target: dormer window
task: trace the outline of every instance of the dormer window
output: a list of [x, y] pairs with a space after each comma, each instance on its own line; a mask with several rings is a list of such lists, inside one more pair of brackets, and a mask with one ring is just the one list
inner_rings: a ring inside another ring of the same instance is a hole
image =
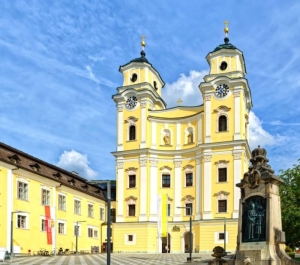
[[88, 190], [89, 186], [86, 184], [81, 186], [84, 190]]
[[33, 163], [35, 164], [31, 164], [29, 165], [33, 171], [39, 171], [41, 167], [40, 167], [38, 163]]
[[21, 161], [21, 160], [18, 155], [14, 154], [15, 155], [9, 156], [8, 157], [12, 163], [17, 164]]
[[74, 179], [72, 179], [68, 180], [68, 181], [71, 186], [75, 186], [76, 182]]
[[57, 172], [52, 175], [57, 179], [61, 179], [62, 176], [61, 175], [59, 172]]

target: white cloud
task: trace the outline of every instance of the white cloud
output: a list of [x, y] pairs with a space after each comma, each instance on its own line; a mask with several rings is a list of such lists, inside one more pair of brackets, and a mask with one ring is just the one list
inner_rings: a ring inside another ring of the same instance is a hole
[[184, 106], [195, 105], [199, 105], [203, 102], [201, 94], [198, 87], [201, 82], [203, 81], [203, 77], [207, 74], [207, 71], [203, 71], [199, 72], [192, 69], [187, 77], [185, 74], [180, 74], [180, 77], [176, 81], [171, 84], [166, 83], [164, 90], [164, 94], [163, 98], [167, 101], [168, 107], [176, 106], [179, 98], [183, 101], [182, 105]]
[[89, 166], [90, 162], [88, 160], [87, 155], [82, 154], [73, 150], [69, 151], [65, 151], [61, 154], [59, 162], [58, 161], [57, 166], [69, 171], [74, 171], [78, 173], [81, 177], [89, 179], [93, 179], [97, 177], [97, 173]]
[[253, 113], [255, 112], [250, 112], [249, 117], [249, 140], [250, 148], [253, 149], [257, 147], [258, 145], [265, 146], [269, 146], [278, 145], [282, 144], [285, 138], [286, 137], [276, 134], [277, 135], [272, 135], [263, 128], [263, 122]]

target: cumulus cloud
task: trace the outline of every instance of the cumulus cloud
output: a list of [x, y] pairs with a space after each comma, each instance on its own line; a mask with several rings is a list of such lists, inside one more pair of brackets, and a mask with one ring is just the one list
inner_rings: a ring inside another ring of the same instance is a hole
[[93, 179], [97, 177], [97, 173], [89, 166], [90, 162], [88, 160], [87, 156], [78, 152], [72, 150], [70, 151], [65, 151], [61, 154], [58, 164], [57, 162], [57, 166], [69, 171], [74, 171], [78, 173], [81, 177], [89, 179]]
[[180, 73], [180, 77], [174, 82], [170, 84], [166, 83], [164, 90], [164, 95], [163, 97], [166, 101], [168, 105], [168, 109], [170, 107], [176, 106], [179, 98], [183, 101], [182, 105], [185, 106], [195, 105], [199, 105], [203, 102], [201, 94], [198, 87], [201, 82], [203, 81], [203, 77], [209, 72], [203, 71], [199, 72], [194, 70], [190, 70], [189, 75], [181, 74]]
[[272, 135], [263, 128], [263, 122], [253, 113], [255, 112], [250, 112], [249, 117], [249, 140], [250, 148], [253, 149], [257, 147], [259, 145], [264, 146], [268, 146], [279, 145], [283, 143], [285, 137], [277, 134], [276, 135]]

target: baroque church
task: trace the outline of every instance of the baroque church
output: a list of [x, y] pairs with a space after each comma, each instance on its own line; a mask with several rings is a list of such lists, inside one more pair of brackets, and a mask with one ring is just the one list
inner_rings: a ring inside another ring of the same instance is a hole
[[[224, 25], [225, 41], [207, 54], [206, 59], [209, 65], [209, 73], [199, 85], [199, 93], [203, 98], [203, 104], [198, 106], [179, 106], [168, 109], [162, 94], [165, 84], [158, 70], [147, 60], [145, 50], [146, 44], [143, 37], [141, 43], [142, 49], [140, 57], [120, 66], [119, 70], [123, 76], [123, 83], [112, 97], [116, 104], [117, 113], [116, 144], [116, 151], [111, 153], [116, 157], [116, 222], [113, 226], [113, 247], [115, 252], [138, 252], [159, 253], [167, 251], [174, 253], [189, 252], [191, 241], [193, 252], [211, 251], [214, 246], [223, 244], [230, 252], [235, 250], [239, 211], [240, 188], [235, 187], [247, 170], [251, 154], [248, 143], [248, 129], [249, 113], [252, 106], [251, 92], [246, 77], [246, 68], [243, 53], [229, 42], [227, 24]], [[157, 195], [167, 195], [167, 237], [163, 237], [158, 234], [157, 224], [159, 217], [157, 199]], [[190, 229], [190, 217], [192, 221], [192, 229]]]
[[[199, 85], [199, 94], [203, 99], [203, 104], [198, 106], [179, 106], [168, 109], [162, 95], [165, 83], [158, 71], [146, 58], [144, 37], [141, 43], [142, 49], [141, 56], [121, 66], [119, 70], [123, 76], [123, 83], [112, 97], [116, 105], [116, 150], [112, 153], [116, 160], [116, 181], [112, 192], [117, 196], [112, 203], [112, 251], [117, 252], [177, 253], [190, 252], [211, 252], [216, 245], [224, 245], [227, 251], [235, 251], [239, 212], [240, 188], [234, 185], [240, 182], [248, 168], [251, 154], [248, 143], [248, 118], [252, 103], [250, 90], [246, 77], [246, 69], [243, 53], [229, 42], [227, 25], [226, 24], [224, 44], [219, 45], [206, 56], [209, 67], [209, 73]], [[82, 250], [96, 253], [107, 251], [107, 201], [105, 189], [94, 184], [81, 177], [75, 172], [69, 172], [0, 142], [0, 217], [0, 244], [10, 252], [36, 254], [41, 247], [53, 252], [61, 248], [68, 249], [70, 254]], [[164, 224], [165, 233], [159, 233], [158, 223]], [[160, 196], [166, 199], [164, 205], [157, 203]], [[160, 210], [162, 206], [164, 214], [161, 219]]]

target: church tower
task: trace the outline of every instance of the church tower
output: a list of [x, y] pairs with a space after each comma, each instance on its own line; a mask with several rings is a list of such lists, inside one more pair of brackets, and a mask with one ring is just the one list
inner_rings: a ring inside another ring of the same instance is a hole
[[[228, 24], [225, 23], [225, 43], [218, 46], [206, 56], [211, 70], [199, 87], [204, 103], [199, 106], [178, 106], [168, 110], [162, 96], [164, 82], [159, 73], [146, 58], [145, 49], [145, 36], [141, 40], [142, 49], [141, 56], [120, 67], [120, 71], [123, 75], [123, 86], [117, 88], [117, 94], [113, 95], [117, 110], [117, 140], [116, 151], [111, 153], [116, 157], [116, 222], [113, 226], [113, 237], [114, 251], [160, 253], [168, 249], [173, 253], [181, 253], [191, 248], [201, 251], [211, 251], [214, 246], [226, 242], [229, 250], [234, 250], [236, 245], [236, 235], [240, 193], [239, 189], [235, 186], [240, 180], [246, 170], [251, 153], [248, 144], [248, 117], [252, 104], [250, 91], [247, 80], [243, 53], [229, 42], [228, 33]], [[165, 204], [167, 215], [165, 219], [168, 220], [167, 237], [162, 237], [156, 225], [160, 222], [158, 195], [167, 198]], [[224, 219], [227, 223], [227, 229], [224, 233], [223, 226]], [[188, 225], [191, 217], [192, 228]]]

